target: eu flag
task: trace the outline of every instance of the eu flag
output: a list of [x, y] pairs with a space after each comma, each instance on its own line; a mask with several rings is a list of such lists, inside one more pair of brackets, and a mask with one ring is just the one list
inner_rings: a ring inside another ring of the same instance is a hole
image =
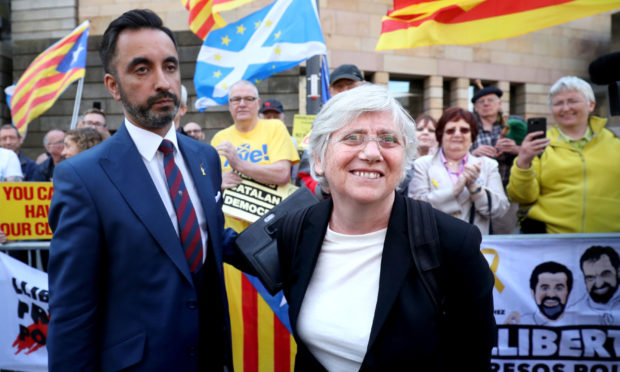
[[226, 104], [228, 100], [228, 87], [240, 80], [247, 80], [257, 83], [276, 73], [292, 68], [312, 56], [326, 53], [326, 48], [313, 0], [278, 0], [260, 10], [227, 26], [210, 32], [202, 46], [197, 59], [194, 81], [198, 97], [195, 108], [202, 110], [210, 106]]

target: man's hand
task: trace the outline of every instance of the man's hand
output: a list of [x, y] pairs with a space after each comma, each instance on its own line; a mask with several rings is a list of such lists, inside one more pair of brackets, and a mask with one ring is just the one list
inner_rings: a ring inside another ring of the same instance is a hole
[[237, 151], [233, 144], [228, 141], [224, 141], [217, 146], [216, 149], [220, 155], [226, 157], [230, 165], [233, 169], [237, 169], [238, 163], [240, 159], [238, 156]]
[[479, 157], [482, 156], [486, 156], [492, 158], [493, 158], [497, 155], [497, 151], [494, 146], [485, 145], [481, 145], [474, 150], [473, 149], [472, 154]]
[[222, 184], [221, 186], [223, 190], [235, 187], [236, 186], [240, 183], [242, 182], [242, 178], [236, 173], [232, 171], [227, 171], [222, 173]]
[[533, 139], [538, 136], [544, 135], [544, 131], [538, 131], [530, 133], [526, 136], [522, 143], [517, 157], [516, 164], [519, 168], [524, 169], [528, 169], [531, 167], [531, 163], [534, 157], [542, 153], [551, 141], [547, 138]]
[[497, 152], [499, 153], [503, 153], [518, 154], [520, 149], [520, 148], [516, 143], [514, 140], [507, 138], [503, 138], [499, 139], [495, 147]]
[[8, 240], [8, 239], [3, 231], [0, 228], [0, 244], [6, 243]]

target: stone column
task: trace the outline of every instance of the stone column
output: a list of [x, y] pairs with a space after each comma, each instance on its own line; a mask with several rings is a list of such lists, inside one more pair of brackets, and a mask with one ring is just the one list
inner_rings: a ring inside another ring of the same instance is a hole
[[435, 118], [439, 118], [443, 112], [443, 76], [428, 76], [424, 81], [424, 112], [430, 115]]
[[389, 80], [389, 72], [380, 71], [376, 71], [372, 76], [372, 83], [382, 85], [387, 87]]
[[470, 79], [466, 78], [458, 78], [450, 81], [450, 107], [459, 107], [465, 109], [469, 109], [469, 91]]

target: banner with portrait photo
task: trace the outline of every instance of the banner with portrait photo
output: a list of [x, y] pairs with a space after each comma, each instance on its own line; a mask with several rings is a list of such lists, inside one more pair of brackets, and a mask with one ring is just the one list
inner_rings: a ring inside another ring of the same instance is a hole
[[46, 342], [49, 319], [48, 300], [49, 296], [47, 274], [29, 266], [11, 257], [4, 253], [0, 252], [0, 370], [33, 371], [47, 371], [47, 353]]
[[495, 276], [494, 300], [495, 316], [498, 328], [498, 342], [492, 353], [492, 371], [583, 372], [617, 372], [620, 359], [620, 291], [618, 287], [620, 279], [620, 234], [615, 234], [566, 235], [523, 235], [485, 237], [481, 248]]

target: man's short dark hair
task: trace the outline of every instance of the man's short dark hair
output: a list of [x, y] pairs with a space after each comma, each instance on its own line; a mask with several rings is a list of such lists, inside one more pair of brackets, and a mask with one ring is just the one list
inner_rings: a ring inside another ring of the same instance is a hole
[[533, 269], [530, 279], [530, 287], [534, 292], [538, 282], [538, 278], [540, 274], [545, 273], [549, 273], [553, 274], [560, 273], [565, 273], [567, 277], [567, 283], [568, 293], [572, 290], [573, 281], [573, 277], [572, 272], [564, 265], [553, 261], [549, 261], [540, 264]]
[[18, 129], [12, 124], [2, 124], [4, 125], [0, 126], [0, 130], [7, 129], [12, 129], [16, 131], [18, 139], [19, 138], [21, 138], [21, 134], [20, 134]]
[[583, 272], [583, 263], [587, 261], [597, 261], [604, 255], [608, 256], [613, 267], [618, 271], [620, 268], [620, 258], [618, 254], [612, 247], [608, 246], [593, 246], [584, 251], [580, 259], [580, 267]]
[[113, 75], [117, 74], [110, 65], [110, 62], [114, 55], [118, 37], [121, 32], [127, 29], [132, 30], [137, 30], [145, 28], [160, 30], [169, 36], [173, 42], [176, 49], [177, 45], [174, 33], [168, 28], [163, 25], [163, 21], [157, 14], [150, 10], [146, 9], [135, 9], [126, 12], [110, 23], [103, 36], [101, 43], [99, 52], [105, 72]]

